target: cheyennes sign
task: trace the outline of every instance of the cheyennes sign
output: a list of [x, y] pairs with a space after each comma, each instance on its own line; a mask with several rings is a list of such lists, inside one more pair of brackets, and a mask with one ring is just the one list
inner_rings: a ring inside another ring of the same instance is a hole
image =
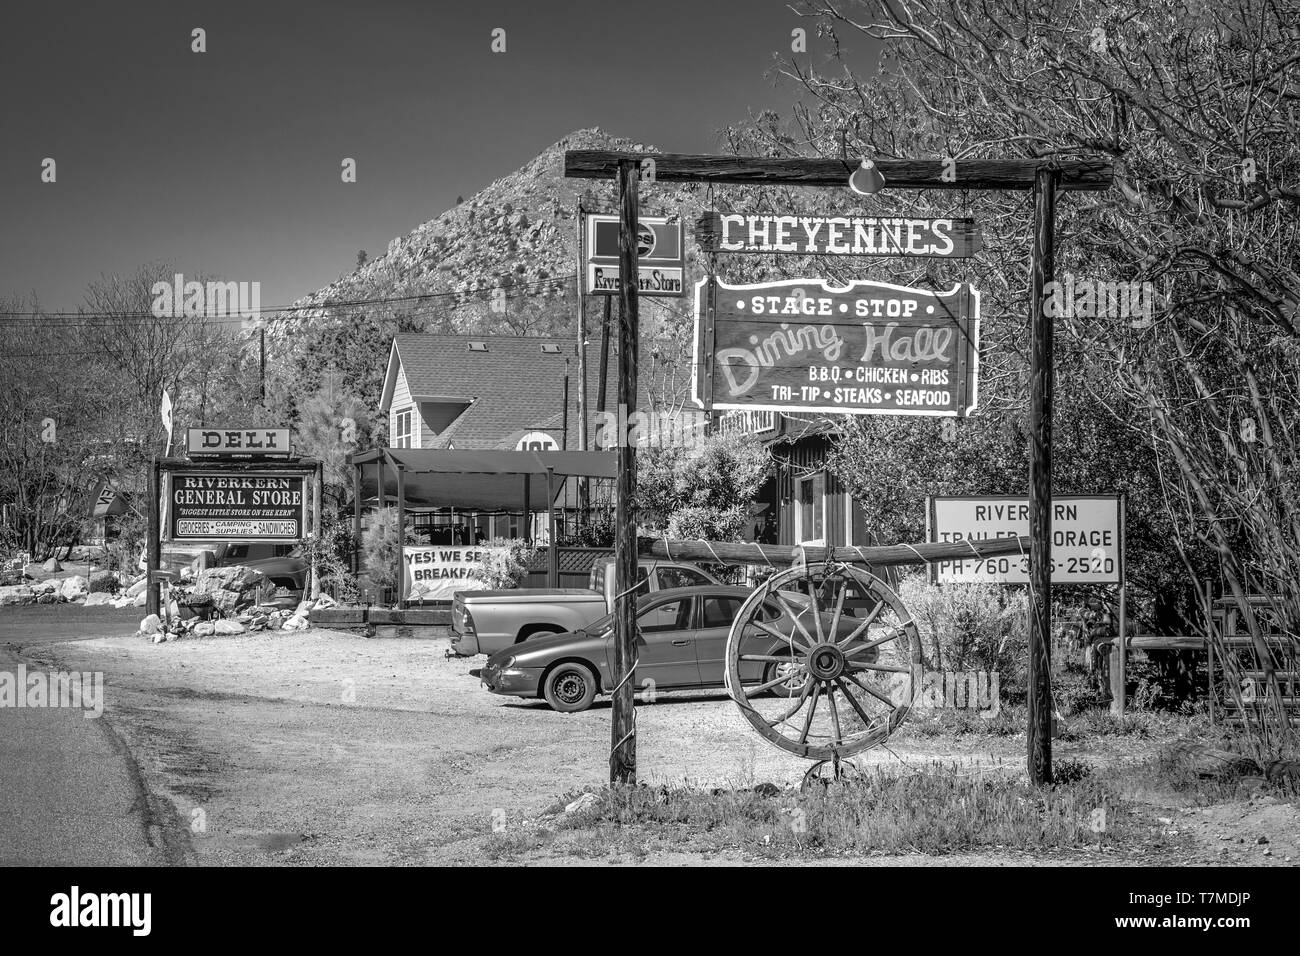
[[[639, 217], [637, 230], [638, 254], [638, 291], [641, 295], [659, 297], [681, 297], [685, 295], [685, 268], [681, 218]], [[619, 217], [615, 215], [586, 214], [585, 265], [587, 292], [593, 294], [617, 295], [619, 291]]]
[[696, 241], [705, 249], [718, 252], [957, 258], [969, 258], [981, 248], [981, 240], [975, 220], [970, 218], [843, 217], [723, 214], [711, 212], [696, 221]]
[[746, 285], [710, 284], [706, 278], [696, 286], [696, 372], [693, 383], [696, 404], [721, 409], [759, 409], [817, 411], [834, 413], [939, 416], [967, 416], [977, 403], [979, 295], [968, 283], [940, 293], [869, 281], [856, 281], [841, 289], [819, 280], [802, 279]]
[[235, 539], [246, 541], [298, 541], [304, 536], [306, 506], [305, 479], [302, 475], [204, 473], [177, 472], [170, 475], [169, 515], [172, 540]]

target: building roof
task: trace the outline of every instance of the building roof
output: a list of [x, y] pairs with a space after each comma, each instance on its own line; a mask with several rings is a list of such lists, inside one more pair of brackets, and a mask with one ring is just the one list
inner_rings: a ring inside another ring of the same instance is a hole
[[[512, 448], [526, 431], [545, 430], [559, 440], [567, 423], [569, 449], [577, 448], [578, 365], [575, 346], [568, 337], [507, 336], [405, 333], [394, 337], [380, 406], [386, 413], [391, 406], [399, 362], [414, 401], [467, 402], [465, 410], [431, 442], [433, 448]], [[587, 346], [588, 442], [594, 441], [599, 364], [599, 338]], [[607, 376], [607, 405], [616, 407], [616, 364], [611, 354]], [[563, 380], [567, 369], [570, 378], [567, 414], [563, 414]]]

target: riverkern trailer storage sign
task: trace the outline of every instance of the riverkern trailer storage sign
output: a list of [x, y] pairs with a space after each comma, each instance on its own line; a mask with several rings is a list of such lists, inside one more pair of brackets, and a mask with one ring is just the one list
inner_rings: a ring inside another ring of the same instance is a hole
[[718, 409], [766, 409], [858, 414], [966, 416], [977, 403], [979, 320], [979, 293], [967, 283], [943, 293], [869, 281], [855, 281], [840, 289], [821, 280], [801, 279], [746, 285], [712, 284], [705, 278], [696, 287], [696, 330], [694, 396], [698, 405]]
[[[1124, 576], [1121, 502], [1118, 496], [1057, 496], [1052, 500], [1051, 553], [1052, 584], [1119, 584]], [[1029, 499], [1015, 496], [959, 497], [930, 497], [926, 530], [931, 543], [1030, 535]], [[1027, 554], [984, 558], [974, 557], [930, 564], [931, 581], [935, 583], [993, 582], [1011, 584], [1028, 584], [1029, 558]]]
[[175, 473], [170, 476], [169, 515], [173, 540], [216, 539], [250, 541], [297, 541], [303, 537], [306, 508], [305, 480], [303, 475], [197, 473]]

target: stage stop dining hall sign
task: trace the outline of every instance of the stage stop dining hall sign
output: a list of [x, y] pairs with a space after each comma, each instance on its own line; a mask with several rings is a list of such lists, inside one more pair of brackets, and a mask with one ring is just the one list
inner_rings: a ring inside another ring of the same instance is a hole
[[306, 506], [305, 477], [300, 474], [235, 474], [214, 472], [171, 473], [168, 501], [172, 540], [237, 539], [243, 541], [266, 541], [293, 542], [303, 538]]
[[977, 403], [979, 293], [966, 283], [943, 293], [868, 281], [856, 281], [841, 289], [809, 278], [738, 286], [704, 279], [696, 286], [696, 354], [702, 357], [694, 382], [696, 403], [720, 409], [788, 409], [836, 413], [940, 416], [966, 416]]

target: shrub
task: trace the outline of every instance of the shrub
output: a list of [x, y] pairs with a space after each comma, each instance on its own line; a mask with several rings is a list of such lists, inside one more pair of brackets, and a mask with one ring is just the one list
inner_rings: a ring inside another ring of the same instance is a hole
[[496, 538], [481, 544], [477, 566], [471, 573], [471, 577], [484, 582], [488, 589], [512, 589], [518, 587], [528, 573], [528, 569], [537, 554], [537, 549], [524, 540]]
[[99, 571], [92, 574], [89, 580], [88, 589], [89, 593], [116, 593], [120, 588], [120, 583], [117, 574], [111, 571]]
[[342, 603], [354, 603], [358, 597], [357, 581], [350, 569], [350, 561], [353, 548], [350, 520], [326, 513], [322, 513], [321, 534], [304, 539], [302, 547], [303, 557], [309, 561], [314, 560], [320, 587]]
[[[387, 507], [376, 511], [363, 535], [362, 546], [362, 565], [372, 585], [385, 589], [397, 587], [397, 572], [401, 558], [396, 508]], [[413, 532], [408, 531], [405, 537], [406, 543], [415, 544]]]
[[928, 670], [979, 670], [998, 673], [1003, 700], [1011, 703], [1024, 701], [1027, 677], [1027, 596], [1024, 589], [995, 584], [930, 584], [924, 572], [902, 576], [897, 590], [901, 599], [911, 612], [921, 637], [923, 666]]

